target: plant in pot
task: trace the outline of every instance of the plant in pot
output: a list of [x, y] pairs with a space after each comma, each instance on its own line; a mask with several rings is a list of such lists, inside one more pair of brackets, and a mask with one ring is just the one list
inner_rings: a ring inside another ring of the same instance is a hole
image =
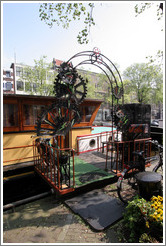
[[60, 165], [66, 164], [68, 162], [69, 154], [69, 153], [65, 151], [61, 151], [59, 157], [59, 161]]

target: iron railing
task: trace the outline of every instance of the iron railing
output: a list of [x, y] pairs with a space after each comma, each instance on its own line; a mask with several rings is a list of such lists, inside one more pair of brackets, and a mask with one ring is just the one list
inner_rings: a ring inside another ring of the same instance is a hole
[[75, 190], [75, 181], [74, 162], [74, 150], [69, 148], [67, 148], [61, 149], [46, 145], [47, 144], [42, 144], [39, 142], [34, 142], [34, 165], [35, 169], [53, 188], [60, 194], [64, 194]]
[[[16, 164], [17, 164], [18, 161], [25, 161], [23, 160], [33, 161], [34, 156], [32, 155], [33, 156], [22, 157], [14, 159], [3, 160], [3, 166], [11, 165]], [[13, 147], [3, 148], [3, 151], [10, 151], [15, 150], [28, 148], [32, 148], [34, 146], [32, 145], [25, 145], [23, 146], [17, 146]], [[23, 162], [18, 163], [20, 164]]]
[[[143, 157], [149, 157], [151, 154], [151, 144], [150, 142], [151, 138], [146, 138], [144, 139], [138, 139], [129, 141], [109, 142], [107, 143], [106, 148], [106, 162], [105, 169], [108, 170], [113, 171], [111, 172], [118, 173], [119, 171], [123, 171], [124, 167], [124, 165], [128, 165], [130, 162], [134, 162], [136, 161], [135, 158], [136, 158], [133, 154], [133, 152], [138, 151], [144, 151]], [[110, 152], [110, 156], [109, 154]]]

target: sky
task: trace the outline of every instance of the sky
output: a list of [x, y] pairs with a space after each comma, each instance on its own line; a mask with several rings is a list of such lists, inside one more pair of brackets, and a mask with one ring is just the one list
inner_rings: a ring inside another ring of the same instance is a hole
[[[93, 12], [94, 20], [96, 24], [91, 28], [90, 32], [89, 43], [86, 45], [81, 45], [77, 43], [76, 37], [83, 26], [81, 22], [72, 22], [68, 30], [64, 29], [60, 26], [55, 25], [51, 28], [46, 25], [39, 17], [39, 9], [41, 1], [40, 2], [30, 2], [26, 1], [20, 2], [13, 2], [3, 1], [2, 8], [2, 30], [3, 34], [1, 39], [2, 41], [2, 62], [4, 68], [9, 68], [12, 62], [16, 59], [16, 63], [23, 63], [29, 65], [34, 65], [34, 59], [39, 60], [43, 55], [47, 56], [47, 61], [50, 62], [55, 58], [59, 60], [66, 61], [71, 57], [79, 52], [89, 50], [93, 50], [94, 47], [98, 47], [103, 55], [109, 58], [113, 63], [118, 64], [118, 67], [121, 73], [129, 66], [135, 63], [147, 62], [146, 56], [155, 55], [159, 49], [163, 50], [165, 42], [164, 38], [166, 34], [160, 29], [164, 28], [164, 20], [158, 21], [157, 19], [155, 6], [150, 8], [136, 18], [134, 8], [135, 4], [141, 2], [131, 1], [112, 1], [96, 2]], [[160, 2], [154, 2], [155, 5]]]

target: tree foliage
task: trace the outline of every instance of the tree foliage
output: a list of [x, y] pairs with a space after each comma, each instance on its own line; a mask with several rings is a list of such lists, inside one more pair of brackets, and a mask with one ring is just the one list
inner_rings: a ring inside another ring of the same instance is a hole
[[84, 79], [86, 82], [87, 80], [87, 98], [94, 99], [99, 98], [97, 99], [102, 99], [101, 95], [98, 95], [96, 89], [96, 82], [95, 84], [97, 77], [97, 73], [95, 77], [94, 78], [93, 73], [87, 70], [86, 71], [83, 69], [82, 68], [79, 72]]
[[156, 55], [155, 56], [151, 56], [145, 57], [148, 59], [148, 63], [152, 65], [152, 64], [156, 64], [160, 66], [161, 68], [163, 65], [163, 51], [162, 50], [158, 50]]
[[[86, 44], [89, 42], [88, 37], [89, 32], [92, 25], [96, 25], [93, 16], [93, 10], [95, 6], [95, 3], [82, 3], [78, 2], [70, 3], [52, 3], [48, 2], [46, 3], [42, 3], [40, 6], [39, 11], [39, 15], [40, 19], [46, 23], [50, 28], [52, 27], [54, 23], [58, 25], [62, 25], [62, 27], [66, 29], [69, 28], [71, 22], [74, 21], [79, 21], [83, 22], [84, 26], [77, 36], [77, 39], [78, 43], [82, 44]], [[136, 15], [137, 16], [142, 13], [147, 9], [151, 7], [154, 3], [152, 2], [150, 3], [139, 3], [135, 5], [135, 9]], [[156, 4], [156, 11], [158, 19], [159, 20], [162, 18], [163, 14], [163, 3], [158, 3], [160, 4]]]
[[140, 3], [135, 5], [135, 10], [136, 16], [137, 16], [142, 13], [146, 10], [151, 7], [155, 4], [156, 4], [156, 8], [156, 12], [158, 20], [160, 20], [163, 16], [163, 3], [159, 3], [161, 2], [157, 3], [157, 4], [153, 2], [149, 3]]
[[36, 65], [32, 67], [28, 66], [24, 67], [23, 73], [22, 74], [20, 78], [22, 80], [25, 82], [25, 91], [32, 95], [38, 95], [49, 96], [53, 95], [53, 83], [55, 76], [54, 72], [55, 71], [51, 70], [52, 66], [52, 63], [47, 63], [46, 60], [46, 56], [42, 56], [39, 60], [34, 60], [35, 64]]
[[92, 3], [85, 4], [74, 2], [76, 3], [44, 3], [40, 5], [39, 14], [40, 19], [46, 23], [49, 27], [52, 27], [54, 23], [58, 25], [62, 25], [63, 28], [67, 29], [69, 26], [71, 21], [80, 20], [83, 18], [84, 27], [79, 33], [77, 37], [78, 43], [83, 44], [83, 43], [87, 43], [89, 42], [88, 37], [88, 33], [92, 25], [95, 25], [92, 15], [93, 7], [94, 9], [94, 4]]
[[[161, 20], [163, 16], [163, 3], [160, 3], [152, 2], [150, 3], [139, 3], [135, 5], [135, 9], [136, 17], [141, 14], [148, 9], [155, 5], [156, 7], [156, 15], [158, 20]], [[149, 61], [150, 64], [155, 63], [153, 64], [157, 63], [157, 64], [162, 66], [163, 64], [163, 52], [162, 50], [158, 50], [157, 54], [154, 56], [150, 56], [146, 57]], [[163, 31], [163, 29], [160, 30]]]
[[162, 72], [159, 66], [151, 65], [150, 65], [146, 63], [136, 63], [128, 67], [124, 72], [124, 79], [128, 80], [127, 84], [126, 82], [126, 88], [127, 86], [130, 94], [131, 92], [133, 97], [135, 94], [135, 101], [136, 99], [138, 103], [155, 103], [162, 102], [163, 98], [163, 93], [162, 89], [163, 83], [163, 79]]

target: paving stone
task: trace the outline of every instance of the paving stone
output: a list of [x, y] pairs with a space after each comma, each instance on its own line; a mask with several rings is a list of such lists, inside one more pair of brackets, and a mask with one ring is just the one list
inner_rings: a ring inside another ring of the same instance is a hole
[[[67, 208], [58, 204], [52, 203], [53, 199], [48, 197], [37, 201], [30, 204], [32, 205], [30, 206], [26, 204], [17, 208], [16, 214], [9, 211], [4, 212], [3, 219], [4, 219], [4, 223], [3, 242], [6, 243], [102, 243], [103, 233], [97, 233], [93, 231], [84, 223], [79, 219]], [[37, 216], [37, 218], [33, 215], [40, 214], [40, 217]], [[48, 210], [47, 209], [47, 203], [49, 203]], [[61, 213], [63, 209], [64, 214]], [[41, 206], [43, 208], [41, 211]], [[40, 208], [40, 211], [37, 209]], [[55, 223], [49, 223], [54, 222]]]
[[[64, 205], [56, 199], [55, 195], [50, 196], [31, 203], [16, 207], [14, 212], [10, 210], [3, 213], [3, 243], [57, 243], [55, 244], [62, 243], [101, 243], [99, 244], [108, 243], [112, 243], [117, 242], [116, 233], [110, 232], [111, 228], [109, 228], [103, 232], [95, 232], [78, 216], [74, 214]], [[116, 185], [112, 184], [100, 189], [112, 196], [113, 193], [117, 197]], [[94, 161], [89, 153], [86, 161], [90, 163], [89, 161]], [[100, 160], [96, 153], [95, 155], [94, 153], [95, 161]], [[81, 155], [79, 157], [85, 158], [85, 156]], [[101, 153], [100, 156], [105, 155]]]

